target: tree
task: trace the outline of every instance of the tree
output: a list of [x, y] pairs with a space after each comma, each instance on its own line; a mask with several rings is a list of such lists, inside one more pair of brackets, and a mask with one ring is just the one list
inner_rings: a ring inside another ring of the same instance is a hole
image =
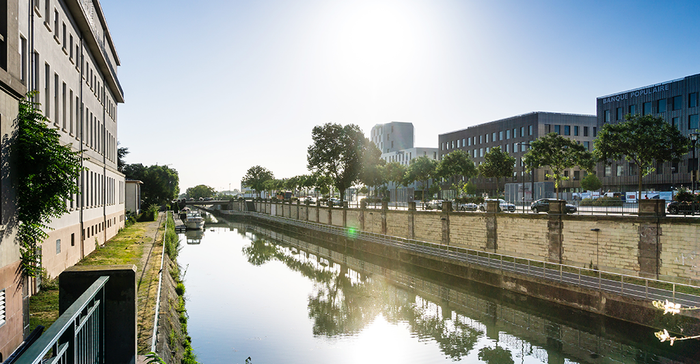
[[177, 171], [167, 166], [159, 166], [157, 165], [146, 167], [140, 164], [129, 164], [124, 167], [124, 173], [128, 179], [139, 180], [144, 183], [141, 189], [141, 197], [145, 206], [156, 205], [164, 205], [176, 198], [179, 193], [179, 176]]
[[362, 170], [366, 152], [372, 143], [364, 136], [361, 130], [357, 125], [351, 124], [345, 126], [328, 123], [322, 126], [315, 126], [312, 131], [313, 144], [308, 147], [307, 160], [309, 170], [332, 179], [334, 185], [339, 191], [341, 200], [344, 200], [345, 192], [359, 177]]
[[604, 124], [594, 142], [594, 150], [595, 156], [606, 164], [610, 164], [614, 161], [622, 159], [635, 164], [638, 177], [638, 199], [641, 199], [642, 183], [642, 178], [655, 170], [654, 165], [661, 162], [672, 161], [677, 161], [690, 150], [690, 140], [683, 136], [679, 130], [663, 120], [663, 118], [650, 115], [627, 115], [624, 122], [613, 124]]
[[549, 166], [552, 172], [548, 176], [554, 178], [557, 197], [559, 199], [559, 185], [560, 181], [570, 179], [564, 175], [564, 170], [578, 166], [583, 170], [591, 171], [594, 167], [595, 163], [592, 154], [582, 145], [571, 139], [563, 137], [555, 133], [550, 133], [531, 142], [530, 143], [530, 148], [523, 158], [525, 164], [528, 172], [540, 167]]
[[412, 159], [406, 171], [406, 179], [407, 183], [412, 183], [416, 181], [422, 181], [422, 201], [426, 200], [428, 181], [434, 177], [438, 162], [437, 161], [426, 156], [420, 156], [420, 157]]
[[72, 200], [72, 195], [80, 193], [77, 182], [82, 170], [80, 152], [72, 150], [71, 145], [61, 145], [59, 134], [56, 130], [47, 126], [48, 121], [38, 108], [38, 104], [31, 101], [36, 92], [30, 92], [19, 103], [19, 110], [17, 118], [16, 140], [11, 145], [13, 158], [16, 158], [16, 187], [18, 230], [18, 239], [20, 243], [21, 269], [25, 275], [35, 277], [39, 273], [38, 264], [40, 256], [36, 246], [48, 237], [49, 224], [53, 218], [58, 218], [67, 212], [66, 200]]
[[393, 182], [395, 186], [395, 197], [396, 195], [396, 191], [399, 185], [405, 185], [405, 177], [407, 169], [403, 164], [396, 162], [389, 162], [384, 167], [384, 174], [388, 182]]
[[454, 177], [461, 176], [466, 180], [468, 180], [477, 175], [477, 169], [467, 153], [461, 150], [455, 150], [443, 156], [436, 169], [436, 177], [447, 179]]
[[198, 199], [201, 198], [208, 198], [214, 196], [216, 193], [215, 188], [201, 184], [194, 187], [189, 188], [185, 191], [188, 198]]
[[500, 183], [500, 178], [513, 176], [513, 172], [516, 159], [507, 153], [502, 151], [500, 147], [495, 147], [490, 149], [488, 153], [484, 156], [485, 160], [484, 162], [478, 166], [478, 171], [480, 175], [489, 178], [496, 178], [496, 196], [498, 194]]
[[118, 167], [118, 171], [123, 173], [126, 165], [125, 160], [126, 155], [130, 153], [127, 147], [118, 147], [117, 152], [117, 156], [118, 158], [117, 163]]
[[593, 173], [588, 173], [581, 181], [581, 188], [584, 190], [592, 191], [599, 190], [602, 186], [602, 184], [599, 178]]
[[265, 182], [274, 178], [274, 176], [272, 172], [261, 166], [257, 165], [248, 169], [246, 173], [242, 180], [242, 184], [250, 188], [260, 196], [260, 192], [264, 190], [264, 186]]

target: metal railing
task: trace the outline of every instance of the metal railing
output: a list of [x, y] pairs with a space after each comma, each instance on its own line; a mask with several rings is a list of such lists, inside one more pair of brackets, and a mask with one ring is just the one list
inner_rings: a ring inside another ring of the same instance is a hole
[[15, 362], [19, 364], [58, 363], [104, 363], [105, 333], [104, 317], [105, 285], [110, 277], [102, 276], [95, 281], [49, 328], [46, 332], [29, 347]]
[[693, 285], [599, 270], [524, 258], [477, 250], [385, 235], [342, 227], [304, 221], [259, 213], [239, 213], [244, 214], [252, 214], [265, 220], [271, 220], [294, 226], [298, 226], [332, 234], [355, 238], [433, 256], [495, 269], [500, 271], [525, 275], [537, 278], [621, 295], [637, 299], [652, 300], [667, 300], [689, 307], [700, 306], [700, 287]]

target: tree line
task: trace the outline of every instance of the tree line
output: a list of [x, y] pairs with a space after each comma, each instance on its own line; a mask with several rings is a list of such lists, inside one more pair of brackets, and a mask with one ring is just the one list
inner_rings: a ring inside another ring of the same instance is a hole
[[[516, 159], [498, 147], [491, 148], [484, 156], [484, 161], [477, 166], [465, 151], [455, 150], [443, 156], [440, 162], [423, 155], [413, 159], [407, 166], [397, 162], [387, 162], [381, 158], [381, 151], [366, 137], [358, 126], [353, 124], [344, 125], [329, 123], [312, 129], [312, 142], [307, 151], [307, 167], [310, 173], [277, 180], [269, 169], [258, 165], [249, 168], [241, 182], [258, 194], [264, 190], [273, 193], [283, 190], [299, 191], [318, 188], [324, 196], [335, 191], [344, 201], [346, 189], [359, 184], [372, 188], [375, 194], [385, 192], [390, 181], [396, 186], [406, 186], [415, 182], [419, 184], [423, 200], [436, 193], [446, 185], [464, 195], [474, 195], [477, 191], [471, 179], [478, 176], [496, 179], [496, 194], [500, 187], [502, 178], [512, 177], [516, 166]], [[583, 188], [591, 190], [599, 189], [601, 185], [594, 172], [595, 167], [598, 162], [608, 165], [623, 159], [636, 165], [639, 189], [642, 192], [642, 178], [655, 170], [657, 163], [679, 160], [690, 151], [690, 139], [661, 118], [648, 115], [627, 115], [624, 121], [616, 124], [604, 124], [594, 141], [594, 151], [589, 151], [579, 142], [555, 133], [550, 133], [528, 143], [527, 151], [523, 156], [523, 163], [528, 173], [540, 168], [548, 168], [547, 176], [554, 180], [557, 197], [561, 182], [570, 178], [564, 171], [577, 167], [588, 173], [581, 182]]]

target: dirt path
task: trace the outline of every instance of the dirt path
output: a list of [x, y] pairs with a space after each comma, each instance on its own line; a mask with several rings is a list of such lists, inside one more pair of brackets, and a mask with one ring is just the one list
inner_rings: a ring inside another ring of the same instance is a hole
[[151, 346], [152, 334], [158, 283], [158, 275], [160, 268], [162, 252], [163, 248], [162, 244], [164, 231], [163, 226], [165, 219], [165, 213], [160, 213], [158, 219], [148, 225], [144, 234], [142, 247], [143, 253], [138, 264], [137, 276], [138, 296], [138, 354], [149, 353]]

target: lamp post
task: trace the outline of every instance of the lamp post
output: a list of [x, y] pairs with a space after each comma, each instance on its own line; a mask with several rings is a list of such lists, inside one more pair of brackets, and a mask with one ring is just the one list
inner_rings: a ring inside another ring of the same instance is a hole
[[697, 163], [696, 158], [696, 145], [698, 138], [699, 134], [696, 128], [692, 133], [689, 134], [692, 145], [693, 155], [692, 164], [693, 162], [692, 171], [692, 178], [691, 176], [692, 184], [692, 192], [693, 196], [695, 194], [696, 180]]

